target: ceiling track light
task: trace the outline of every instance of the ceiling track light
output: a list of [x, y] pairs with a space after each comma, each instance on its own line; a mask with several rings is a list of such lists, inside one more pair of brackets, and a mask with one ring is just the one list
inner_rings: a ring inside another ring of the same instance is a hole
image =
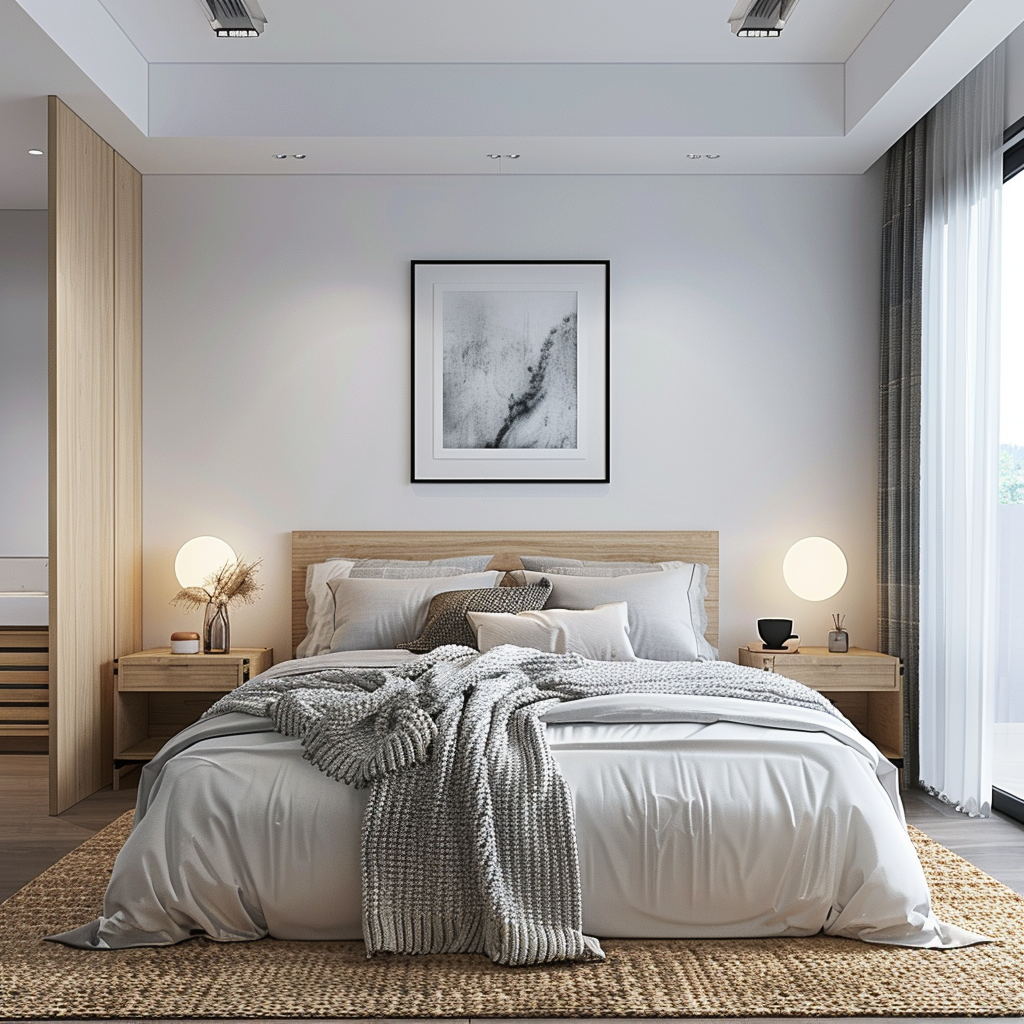
[[216, 35], [225, 38], [257, 38], [263, 31], [267, 20], [257, 0], [198, 0]]
[[780, 35], [799, 0], [739, 0], [729, 19], [730, 28], [738, 37], [759, 38], [774, 38]]

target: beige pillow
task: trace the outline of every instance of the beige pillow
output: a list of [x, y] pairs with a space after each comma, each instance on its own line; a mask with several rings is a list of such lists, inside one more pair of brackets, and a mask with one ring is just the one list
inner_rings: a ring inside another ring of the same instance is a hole
[[627, 607], [623, 601], [586, 610], [550, 609], [512, 614], [468, 611], [465, 615], [476, 633], [478, 649], [483, 653], [504, 643], [554, 653], [575, 653], [592, 660], [609, 661], [635, 661], [636, 657], [629, 642]]

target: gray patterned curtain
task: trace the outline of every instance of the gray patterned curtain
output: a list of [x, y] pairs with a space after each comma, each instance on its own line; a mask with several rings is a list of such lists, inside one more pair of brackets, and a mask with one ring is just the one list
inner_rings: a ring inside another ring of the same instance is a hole
[[918, 720], [920, 470], [921, 434], [921, 337], [923, 249], [925, 198], [925, 123], [923, 119], [888, 151], [885, 181], [882, 254], [878, 540], [878, 638], [881, 651], [899, 657], [903, 665], [904, 739], [904, 784], [913, 787], [919, 783]]

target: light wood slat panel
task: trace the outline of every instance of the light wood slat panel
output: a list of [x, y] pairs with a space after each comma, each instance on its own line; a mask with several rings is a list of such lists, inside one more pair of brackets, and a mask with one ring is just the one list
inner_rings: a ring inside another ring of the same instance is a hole
[[[32, 703], [44, 705], [43, 717], [48, 719], [48, 712], [44, 709], [48, 702], [48, 687], [34, 688], [14, 688], [0, 687], [0, 704], [13, 703]], [[0, 718], [5, 717], [0, 713]]]
[[49, 97], [50, 401], [50, 652], [54, 683], [50, 696], [50, 811], [57, 814], [107, 783], [109, 759], [104, 760], [103, 738], [109, 735], [109, 713], [104, 722], [104, 710], [111, 707], [114, 651], [113, 536], [114, 367], [113, 350], [113, 150], [57, 98]]
[[43, 688], [48, 688], [49, 674], [47, 670], [30, 669], [20, 670], [0, 669], [0, 687], [7, 685], [22, 685], [39, 686]]
[[48, 629], [44, 627], [34, 628], [0, 629], [0, 664], [3, 664], [3, 652], [8, 649], [27, 648], [48, 649]]
[[27, 722], [35, 724], [46, 724], [48, 720], [48, 709], [45, 705], [41, 707], [21, 706], [4, 706], [0, 702], [0, 722], [5, 724]]
[[49, 652], [44, 651], [21, 650], [17, 651], [0, 652], [0, 667], [45, 666], [49, 665]]
[[142, 175], [116, 151], [114, 155], [114, 427], [115, 435], [114, 458], [114, 654], [116, 658], [142, 649], [142, 323]]
[[48, 725], [44, 724], [30, 724], [14, 725], [0, 724], [0, 737], [47, 737], [49, 733]]
[[306, 633], [305, 575], [307, 566], [333, 557], [431, 559], [479, 553], [493, 553], [491, 569], [521, 569], [518, 554], [551, 555], [588, 560], [691, 561], [709, 565], [706, 606], [708, 617], [707, 639], [714, 647], [718, 645], [719, 611], [719, 544], [717, 531], [296, 531], [292, 533], [292, 652]]

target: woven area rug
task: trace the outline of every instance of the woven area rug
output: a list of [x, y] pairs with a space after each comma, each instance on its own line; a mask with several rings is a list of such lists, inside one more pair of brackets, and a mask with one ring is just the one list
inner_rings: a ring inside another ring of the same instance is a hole
[[88, 952], [42, 942], [40, 936], [80, 925], [98, 915], [113, 860], [130, 829], [131, 811], [54, 865], [0, 907], [0, 1018], [147, 1018], [589, 1017], [928, 1016], [1024, 1016], [1024, 899], [916, 830], [912, 834], [929, 879], [936, 911], [946, 921], [998, 938], [996, 943], [949, 951], [896, 949], [819, 936], [803, 939], [606, 941], [607, 960], [601, 964], [505, 969], [478, 955], [365, 958], [362, 943], [277, 941], [219, 944], [200, 939], [170, 948]]

